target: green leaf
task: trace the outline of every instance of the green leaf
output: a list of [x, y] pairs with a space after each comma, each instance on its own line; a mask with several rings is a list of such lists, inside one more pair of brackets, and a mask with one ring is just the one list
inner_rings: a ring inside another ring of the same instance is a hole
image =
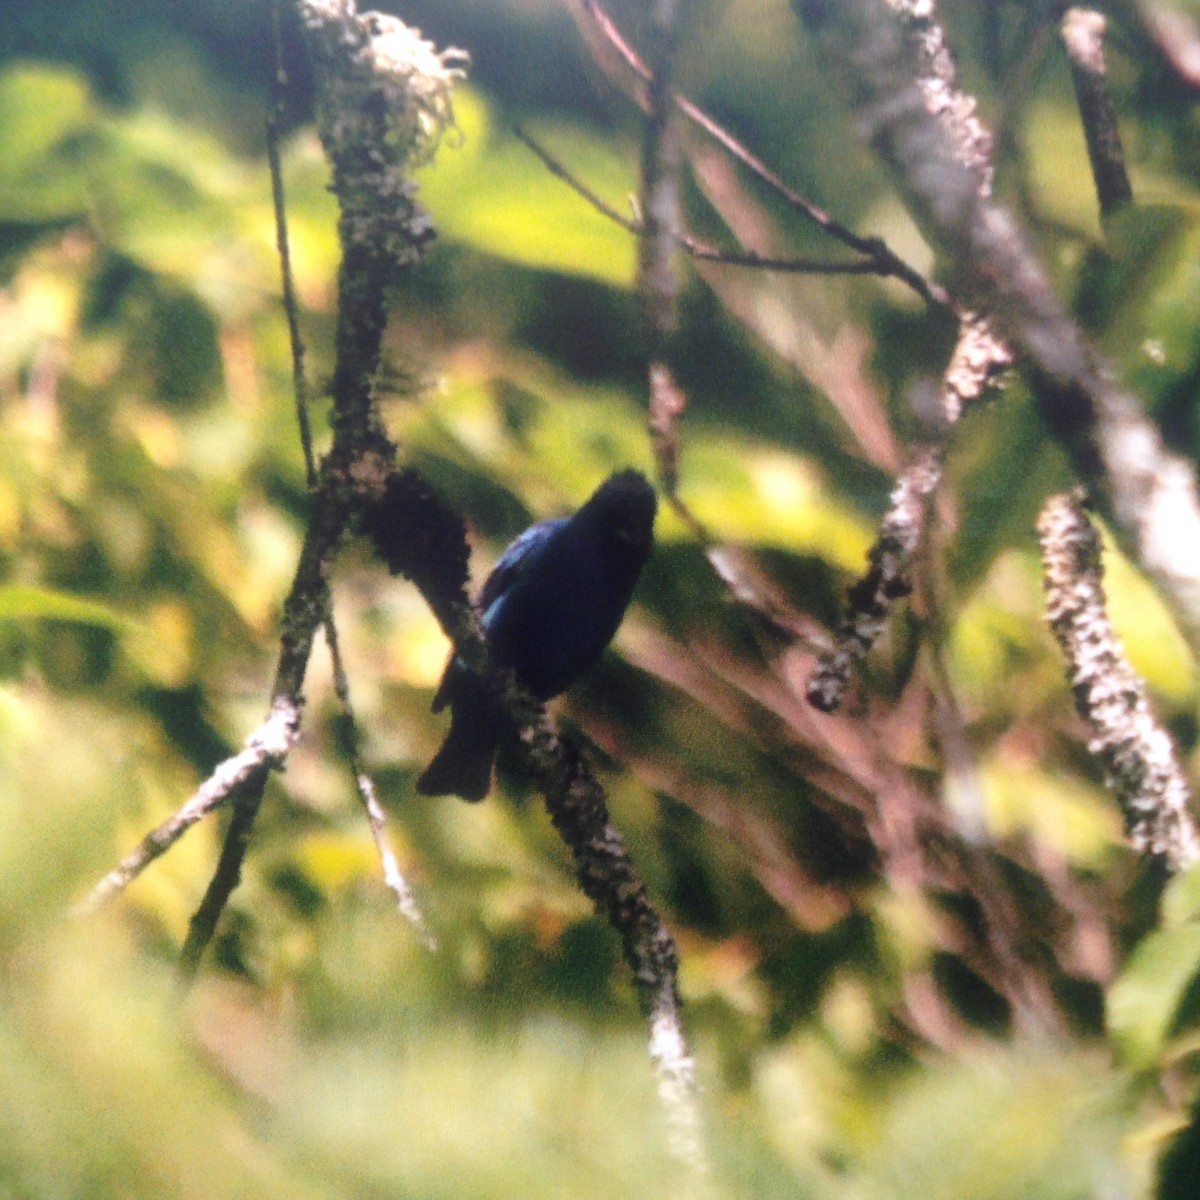
[[0, 218], [21, 222], [51, 221], [80, 212], [88, 202], [88, 175], [79, 153], [73, 153], [69, 140], [89, 130], [94, 124], [86, 84], [72, 71], [42, 66], [22, 65], [0, 73]]
[[0, 621], [56, 620], [73, 622], [112, 629], [123, 629], [129, 626], [129, 621], [103, 604], [70, 594], [33, 586], [9, 585], [0, 587]]
[[55, 151], [67, 136], [85, 127], [90, 120], [89, 101], [86, 85], [73, 71], [41, 65], [23, 64], [0, 73], [0, 179], [10, 181], [19, 178]]
[[1110, 1034], [1118, 1050], [1130, 1066], [1140, 1069], [1152, 1068], [1161, 1058], [1183, 1000], [1200, 967], [1200, 923], [1190, 923], [1156, 931], [1143, 940], [1131, 955], [1124, 971], [1109, 991], [1107, 1006], [1107, 1023]]
[[1166, 927], [1177, 926], [1200, 919], [1200, 866], [1194, 866], [1173, 877], [1164, 891], [1161, 904], [1162, 924]]

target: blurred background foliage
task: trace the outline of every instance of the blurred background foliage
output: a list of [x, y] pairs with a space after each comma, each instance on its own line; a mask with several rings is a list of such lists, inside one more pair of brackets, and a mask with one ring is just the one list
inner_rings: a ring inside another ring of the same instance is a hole
[[[336, 736], [326, 656], [313, 656], [304, 741], [269, 792], [246, 873], [199, 986], [181, 999], [172, 966], [219, 847], [219, 823], [201, 824], [105, 912], [72, 920], [68, 906], [234, 749], [265, 713], [279, 605], [296, 562], [306, 508], [263, 143], [270, 52], [265, 7], [216, 1], [35, 5], [6, 0], [0, 80], [0, 1192], [18, 1198], [167, 1196], [644, 1197], [672, 1190], [642, 1026], [615, 939], [582, 898], [536, 797], [511, 773], [483, 806], [414, 797], [411, 785], [444, 729], [427, 710], [447, 647], [416, 594], [351, 545], [334, 591], [367, 763], [392, 818], [392, 837], [441, 946], [430, 955], [392, 907]], [[916, 595], [873, 656], [850, 715], [824, 719], [802, 704], [811, 650], [734, 603], [684, 524], [664, 507], [656, 552], [614, 651], [557, 708], [590, 742], [648, 887], [675, 929], [714, 1165], [711, 1195], [1046, 1200], [1149, 1195], [1153, 1162], [1193, 1101], [1200, 1010], [1200, 881], [1186, 876], [1163, 890], [1122, 843], [1119, 815], [1087, 753], [1043, 615], [1033, 515], [1067, 470], [1018, 383], [963, 426]], [[384, 389], [388, 420], [404, 452], [470, 519], [477, 578], [528, 521], [569, 510], [615, 467], [650, 468], [631, 240], [546, 172], [510, 131], [517, 120], [617, 208], [636, 190], [639, 114], [602, 73], [558, 0], [413, 0], [399, 15], [474, 58], [453, 134], [420, 181], [440, 241], [396, 303]], [[755, 274], [712, 265], [685, 270], [683, 495], [735, 562], [758, 575], [800, 633], [834, 623], [916, 426], [912, 405], [943, 367], [949, 336], [894, 282]], [[1058, 286], [1184, 452], [1200, 449], [1195, 399], [1200, 363], [1199, 126], [1194, 95], [1163, 66], [1132, 4], [1115, 6], [1110, 65], [1139, 204], [1101, 244], [1088, 163], [1048, 4], [941, 4], [967, 82], [1000, 135], [999, 187], [1030, 222]], [[684, 88], [795, 187], [928, 270], [930, 256], [856, 136], [784, 0], [699, 0], [681, 66]], [[337, 223], [295, 31], [287, 30], [290, 114], [283, 148], [292, 246], [310, 369], [319, 389], [330, 369]], [[1186, 760], [1195, 763], [1196, 668], [1150, 587], [1113, 552], [1107, 575], [1115, 620]], [[830, 251], [776, 199], [689, 136], [688, 214], [704, 234], [786, 254]], [[988, 870], [975, 880], [942, 876], [898, 834], [924, 805]], [[612, 11], [636, 45], [643, 7], [627, 0]]]

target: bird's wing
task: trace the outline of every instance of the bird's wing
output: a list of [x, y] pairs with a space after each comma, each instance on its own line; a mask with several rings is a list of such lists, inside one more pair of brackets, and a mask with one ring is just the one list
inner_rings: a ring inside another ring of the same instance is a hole
[[[566, 523], [568, 517], [539, 522], [525, 530], [506, 547], [483, 586], [477, 604], [487, 629], [489, 613], [496, 601], [506, 594], [516, 581], [524, 576], [556, 530]], [[433, 702], [432, 711], [436, 713], [455, 700], [456, 692], [464, 686], [464, 673], [455, 652], [451, 650], [448, 661]]]
[[540, 556], [541, 552], [553, 534], [563, 526], [569, 518], [559, 518], [538, 523], [527, 529], [511, 542], [501, 555], [493, 570], [485, 582], [479, 597], [478, 606], [485, 618], [493, 603], [510, 590], [514, 583], [523, 576]]

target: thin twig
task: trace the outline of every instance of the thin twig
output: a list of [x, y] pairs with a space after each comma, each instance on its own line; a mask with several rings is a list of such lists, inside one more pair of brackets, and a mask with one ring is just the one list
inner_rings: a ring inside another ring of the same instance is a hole
[[645, 231], [641, 223], [623, 214], [598, 195], [544, 148], [518, 124], [513, 130], [515, 136], [535, 154], [552, 175], [564, 182], [600, 213], [633, 235], [642, 236]]
[[[692, 257], [698, 260], [784, 273], [831, 274], [893, 274], [874, 257], [854, 261], [813, 258], [772, 258], [752, 252], [741, 252], [723, 249], [684, 231], [677, 231], [677, 244]], [[643, 224], [623, 214], [601, 197], [521, 127], [515, 126], [514, 135], [535, 154], [551, 174], [565, 183], [592, 207], [634, 236], [645, 237], [648, 232]]]
[[425, 946], [432, 951], [437, 947], [437, 938], [425, 921], [413, 892], [402, 872], [388, 835], [386, 814], [376, 794], [373, 782], [361, 766], [358, 726], [351, 702], [348, 677], [344, 666], [335, 622], [331, 613], [323, 625], [333, 670], [334, 689], [341, 708], [342, 726], [342, 740], [360, 799], [366, 814], [380, 860], [385, 884], [394, 895], [399, 912], [409, 921]]
[[672, 77], [679, 38], [678, 0], [652, 0], [650, 7], [650, 64], [640, 166], [639, 207], [643, 229], [637, 248], [637, 285], [647, 349], [648, 424], [662, 488], [671, 501], [677, 501], [680, 451], [679, 420], [687, 406], [687, 396], [676, 376], [673, 360], [677, 329], [680, 282], [674, 259], [682, 228], [679, 169], [680, 144], [672, 100]]
[[204, 954], [215, 934], [217, 925], [230, 897], [241, 881], [241, 872], [254, 822], [262, 800], [268, 773], [260, 770], [241, 788], [234, 793], [232, 817], [224, 839], [218, 863], [201, 902], [191, 919], [179, 962], [179, 981], [185, 988], [193, 982]]
[[[927, 279], [891, 250], [882, 238], [858, 235], [789, 185], [707, 113], [682, 93], [673, 92], [673, 101], [685, 117], [770, 188], [792, 208], [829, 235], [870, 260], [871, 267], [838, 268], [838, 272], [809, 268], [816, 273], [869, 273], [899, 279], [929, 303], [945, 306], [950, 300], [941, 286]], [[645, 85], [654, 77], [651, 70], [628, 42], [598, 0], [583, 0], [583, 8], [605, 39]], [[644, 108], [648, 102], [644, 95], [637, 98]]]
[[282, 302], [287, 322], [292, 361], [293, 389], [299, 434], [304, 457], [307, 485], [311, 492], [318, 480], [310, 421], [307, 384], [304, 367], [304, 347], [299, 326], [299, 311], [292, 270], [280, 146], [285, 110], [288, 82], [282, 48], [281, 0], [271, 0], [272, 45], [274, 65], [267, 121], [267, 154], [271, 181], [277, 246], [281, 275]]

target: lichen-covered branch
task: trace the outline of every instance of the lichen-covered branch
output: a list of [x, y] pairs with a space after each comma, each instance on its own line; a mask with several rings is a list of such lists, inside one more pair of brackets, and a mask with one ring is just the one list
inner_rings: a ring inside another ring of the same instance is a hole
[[953, 85], [953, 64], [945, 54], [932, 0], [794, 0], [796, 10], [819, 41], [829, 63], [838, 64], [862, 133], [890, 167], [916, 221], [944, 261], [951, 292], [971, 310], [987, 315], [1021, 360], [1034, 389], [1044, 420], [1068, 453], [1124, 547], [1158, 587], [1194, 651], [1200, 652], [1200, 505], [1193, 466], [1168, 450], [1138, 400], [1115, 383], [1108, 367], [1091, 348], [1053, 290], [1017, 220], [979, 187], [981, 168], [962, 161], [963, 148], [982, 144], [974, 108]]
[[225, 803], [237, 789], [256, 786], [256, 778], [282, 766], [298, 736], [300, 727], [300, 708], [285, 697], [276, 700], [266, 722], [247, 739], [244, 749], [218, 766], [190, 799], [167, 820], [144, 837], [141, 843], [98, 883], [76, 907], [79, 913], [90, 911], [124, 889], [152, 862], [164, 853], [196, 823]]
[[[451, 118], [449, 92], [458, 73], [453, 52], [441, 54], [396, 18], [378, 14], [358, 15], [352, 0], [297, 0], [297, 8], [316, 75], [320, 136], [331, 163], [340, 210], [339, 232], [342, 250], [332, 392], [334, 445], [320, 465], [309, 524], [292, 588], [284, 606], [279, 653], [272, 698], [289, 697], [298, 705], [317, 628], [329, 617], [329, 578], [338, 548], [361, 511], [380, 496], [392, 469], [395, 451], [383, 428], [373, 394], [387, 315], [387, 291], [420, 259], [433, 234], [432, 224], [415, 199], [412, 166], [428, 157]], [[262, 794], [262, 786], [241, 794], [214, 877], [190, 928], [183, 958], [184, 972], [193, 971], [211, 937], [225, 903], [237, 883]]]
[[934, 437], [919, 447], [893, 489], [886, 512], [868, 556], [870, 570], [849, 589], [847, 610], [837, 629], [833, 648], [821, 656], [805, 690], [810, 704], [827, 713], [841, 707], [854, 670], [884, 632], [894, 602], [912, 592], [912, 560], [921, 543], [934, 494], [942, 478], [948, 435], [966, 407], [980, 400], [1012, 361], [1008, 350], [987, 321], [967, 313], [962, 320], [959, 339], [945, 373], [939, 395], [941, 422]]
[[466, 600], [466, 541], [462, 521], [413, 470], [393, 475], [380, 502], [365, 517], [363, 529], [393, 573], [409, 578], [417, 587], [467, 667], [488, 682], [495, 700], [518, 732], [517, 757], [543, 793], [551, 820], [572, 854], [580, 887], [619, 934], [625, 958], [632, 970], [639, 1000], [650, 1024], [650, 1050], [657, 1069], [660, 1092], [678, 1158], [696, 1169], [704, 1164], [693, 1063], [684, 1033], [678, 986], [678, 956], [673, 938], [652, 903], [617, 828], [610, 821], [605, 793], [578, 749], [557, 731], [542, 706], [517, 684], [511, 672], [493, 665], [477, 612]]
[[1184, 869], [1200, 859], [1200, 833], [1189, 807], [1189, 790], [1169, 736], [1151, 712], [1143, 683], [1131, 667], [1107, 616], [1099, 535], [1084, 510], [1081, 491], [1052, 496], [1037, 521], [1045, 571], [1044, 581], [1049, 625], [1065, 656], [1077, 710], [1090, 730], [1089, 749], [1102, 760], [1108, 783], [1121, 805], [1130, 842], [1139, 852], [1162, 862], [1171, 873]]
[[678, 958], [675, 943], [637, 875], [624, 840], [611, 821], [604, 792], [576, 748], [561, 738], [545, 718], [523, 731], [530, 771], [544, 792], [552, 822], [572, 852], [581, 887], [621, 937], [625, 957], [633, 972], [640, 1001], [650, 1025], [650, 1051], [658, 1072], [659, 1091], [670, 1126], [673, 1149], [684, 1162], [699, 1169], [704, 1163], [694, 1067], [683, 1031], [682, 1008], [677, 984]]
[[219, 766], [191, 800], [154, 832], [95, 889], [86, 903], [93, 904], [119, 890], [199, 819], [235, 796], [238, 805], [213, 880], [192, 924], [184, 954], [184, 973], [193, 971], [212, 935], [226, 900], [240, 878], [241, 865], [269, 772], [282, 767], [299, 733], [305, 675], [317, 630], [329, 617], [329, 580], [337, 551], [359, 513], [378, 497], [391, 473], [394, 448], [384, 432], [375, 407], [372, 384], [379, 366], [388, 290], [420, 256], [433, 233], [428, 218], [416, 203], [409, 175], [413, 162], [427, 157], [448, 117], [449, 90], [458, 69], [393, 17], [358, 16], [349, 0], [296, 0], [316, 69], [322, 136], [331, 160], [342, 209], [340, 229], [344, 255], [340, 276], [336, 367], [332, 386], [334, 443], [315, 474], [308, 525], [293, 582], [283, 607], [279, 652], [271, 693], [271, 715], [241, 753]]

